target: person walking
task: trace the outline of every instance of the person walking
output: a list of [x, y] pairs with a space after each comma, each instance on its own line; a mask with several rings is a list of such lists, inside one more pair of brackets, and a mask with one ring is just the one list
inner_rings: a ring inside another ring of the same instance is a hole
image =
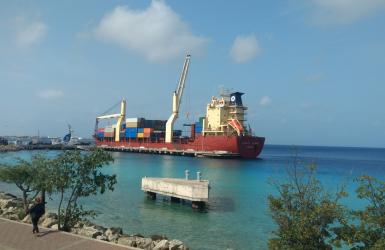
[[38, 197], [35, 199], [36, 203], [27, 211], [27, 214], [30, 214], [33, 226], [33, 234], [38, 233], [39, 233], [38, 224], [38, 222], [40, 218], [45, 212], [45, 205], [41, 197]]

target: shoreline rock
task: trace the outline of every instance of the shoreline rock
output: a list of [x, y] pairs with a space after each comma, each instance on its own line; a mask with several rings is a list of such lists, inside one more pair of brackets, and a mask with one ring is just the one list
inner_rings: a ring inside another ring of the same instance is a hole
[[[74, 226], [71, 230], [72, 233], [99, 240], [116, 243], [117, 244], [139, 248], [149, 250], [187, 250], [189, 249], [182, 241], [174, 239], [170, 240], [165, 236], [161, 235], [153, 235], [146, 237], [140, 234], [124, 234], [122, 228], [116, 227], [105, 228], [105, 227], [95, 224], [89, 221], [81, 221]], [[20, 198], [8, 193], [0, 192], [0, 217], [25, 223], [32, 224], [28, 214], [25, 218], [20, 218], [23, 214], [24, 211], [22, 201]], [[39, 219], [39, 224], [40, 226], [56, 230], [58, 229], [58, 218], [57, 213], [47, 212]]]

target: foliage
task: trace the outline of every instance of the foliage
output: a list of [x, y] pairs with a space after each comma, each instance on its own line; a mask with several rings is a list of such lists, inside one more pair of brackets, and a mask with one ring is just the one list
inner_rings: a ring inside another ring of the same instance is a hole
[[344, 221], [344, 207], [339, 204], [339, 200], [347, 194], [342, 189], [334, 194], [327, 193], [315, 175], [315, 165], [311, 164], [307, 166], [302, 165], [295, 156], [293, 164], [288, 167], [287, 171], [289, 179], [286, 183], [271, 182], [278, 192], [277, 196], [270, 195], [268, 198], [270, 212], [278, 227], [273, 233], [273, 237], [268, 242], [269, 249], [306, 250], [332, 249], [334, 236], [333, 225], [338, 222]]
[[350, 245], [352, 250], [365, 249], [379, 250], [385, 249], [385, 182], [369, 176], [363, 175], [355, 180], [360, 184], [356, 191], [358, 198], [367, 200], [368, 204], [364, 210], [357, 210], [351, 211], [352, 221], [357, 223], [344, 223], [338, 230], [339, 239], [345, 241]]
[[9, 165], [3, 164], [0, 168], [0, 181], [9, 183], [13, 183], [22, 191], [22, 195], [24, 207], [25, 211], [28, 207], [28, 198], [32, 192], [36, 191], [34, 184], [35, 170], [34, 165], [29, 162], [25, 161], [21, 159], [17, 159], [17, 164], [13, 165]]
[[53, 159], [47, 157], [47, 156], [39, 154], [35, 154], [37, 155], [32, 156], [31, 165], [35, 173], [34, 176], [33, 181], [33, 185], [34, 189], [40, 192], [44, 203], [46, 200], [46, 191], [48, 194], [52, 194], [54, 187]]
[[104, 165], [109, 163], [114, 160], [110, 154], [100, 149], [96, 149], [88, 153], [83, 154], [79, 151], [67, 151], [57, 157], [53, 162], [53, 174], [55, 177], [53, 184], [53, 191], [59, 193], [60, 197], [60, 201], [58, 209], [59, 219], [59, 229], [69, 231], [83, 216], [94, 216], [96, 211], [90, 210], [86, 210], [78, 204], [79, 198], [97, 194], [98, 193], [103, 193], [107, 190], [113, 191], [116, 180], [116, 176], [103, 174], [100, 170]]
[[17, 215], [19, 219], [19, 220], [23, 220], [24, 219], [26, 215], [26, 211], [23, 209], [18, 209], [17, 211]]
[[[26, 211], [31, 200], [39, 193], [41, 193], [44, 201], [46, 192], [50, 195], [54, 193], [59, 193], [60, 202], [58, 207], [59, 221], [59, 228], [67, 231], [82, 218], [95, 216], [96, 212], [92, 210], [87, 210], [78, 204], [79, 198], [103, 193], [107, 190], [113, 190], [116, 183], [116, 176], [103, 174], [100, 170], [104, 165], [109, 163], [114, 160], [110, 154], [100, 149], [97, 149], [88, 153], [83, 153], [77, 150], [73, 151], [66, 151], [59, 155], [51, 159], [39, 154], [32, 156], [31, 160], [17, 159], [16, 165], [0, 165], [0, 181], [17, 184], [15, 185], [23, 192], [23, 199], [24, 211]], [[19, 217], [24, 215], [21, 211]]]

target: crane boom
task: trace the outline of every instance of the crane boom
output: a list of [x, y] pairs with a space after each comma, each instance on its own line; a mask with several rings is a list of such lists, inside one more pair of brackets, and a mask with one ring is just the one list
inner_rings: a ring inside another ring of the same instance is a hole
[[116, 126], [115, 135], [115, 141], [119, 141], [120, 139], [120, 133], [122, 126], [123, 125], [126, 113], [126, 102], [124, 98], [121, 102], [121, 107], [120, 114], [115, 114], [99, 116], [96, 118], [95, 129], [95, 136], [97, 132], [99, 120], [103, 119], [107, 119], [116, 118], [118, 119]]
[[113, 114], [109, 115], [106, 115], [97, 117], [97, 119], [104, 119], [117, 118], [121, 116], [121, 114]]
[[187, 55], [185, 59], [181, 75], [178, 84], [176, 91], [173, 92], [173, 104], [172, 113], [168, 120], [167, 119], [166, 128], [166, 135], [165, 142], [167, 143], [171, 143], [172, 141], [173, 125], [178, 116], [180, 106], [186, 79], [189, 67], [190, 61], [190, 55]]

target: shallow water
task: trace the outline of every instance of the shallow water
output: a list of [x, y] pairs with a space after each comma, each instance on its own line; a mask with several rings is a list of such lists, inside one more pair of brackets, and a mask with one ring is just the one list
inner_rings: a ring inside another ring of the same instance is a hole
[[[163, 234], [171, 238], [180, 239], [193, 249], [266, 249], [266, 244], [274, 225], [268, 213], [267, 196], [275, 191], [268, 183], [271, 178], [282, 181], [286, 178], [285, 169], [292, 160], [295, 150], [302, 161], [317, 163], [317, 175], [327, 189], [333, 191], [339, 185], [346, 184], [350, 195], [344, 202], [352, 207], [362, 206], [362, 202], [354, 198], [354, 191], [357, 185], [351, 180], [360, 175], [368, 174], [384, 180], [385, 174], [385, 149], [322, 147], [296, 147], [294, 151], [292, 146], [268, 146], [264, 148], [259, 160], [226, 160], [128, 153], [113, 153], [116, 162], [103, 168], [104, 172], [117, 175], [118, 181], [114, 192], [109, 192], [83, 201], [85, 205], [100, 212], [98, 217], [94, 221], [105, 226], [117, 226], [122, 227], [125, 233], [140, 233], [145, 235], [158, 234]], [[171, 203], [160, 198], [155, 201], [148, 200], [140, 188], [142, 177], [178, 177], [183, 178], [185, 169], [189, 169], [192, 179], [199, 170], [205, 179], [210, 180], [211, 189], [208, 209], [204, 212], [194, 212], [188, 204]], [[32, 152], [26, 151], [0, 154], [0, 161], [12, 162], [15, 157], [29, 158]], [[17, 193], [16, 186], [0, 183], [0, 190]], [[50, 208], [55, 208], [56, 199], [48, 203]], [[50, 156], [58, 152], [48, 152]]]

